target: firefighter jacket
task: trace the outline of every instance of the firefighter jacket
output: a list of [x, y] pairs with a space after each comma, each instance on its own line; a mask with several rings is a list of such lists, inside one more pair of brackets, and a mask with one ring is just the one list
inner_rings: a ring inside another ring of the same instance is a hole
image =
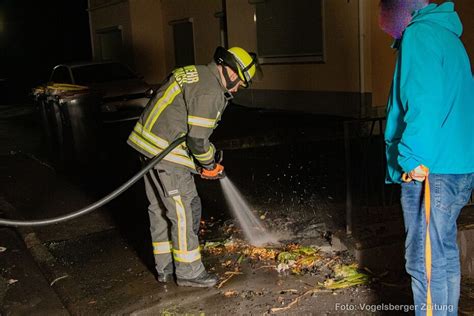
[[214, 163], [215, 149], [209, 139], [232, 95], [221, 83], [219, 72], [216, 63], [211, 63], [207, 65], [193, 65], [175, 69], [165, 82], [150, 100], [129, 137], [127, 143], [148, 158], [152, 158], [162, 152], [171, 142], [180, 137], [186, 135], [186, 140], [172, 151], [163, 159], [165, 163], [170, 163], [188, 168], [192, 171], [196, 171], [196, 162], [203, 167], [210, 166]]

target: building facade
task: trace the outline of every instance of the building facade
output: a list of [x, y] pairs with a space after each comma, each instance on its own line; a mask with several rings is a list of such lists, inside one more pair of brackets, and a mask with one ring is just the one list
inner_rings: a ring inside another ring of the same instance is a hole
[[[377, 20], [378, 0], [301, 0], [297, 1], [281, 0], [89, 0], [90, 27], [94, 59], [117, 59], [123, 61], [145, 77], [149, 83], [160, 83], [174, 67], [192, 63], [203, 64], [210, 62], [216, 46], [239, 46], [258, 53], [261, 60], [264, 76], [249, 89], [239, 94], [235, 102], [246, 106], [266, 108], [292, 110], [349, 117], [363, 117], [383, 115], [396, 55], [390, 47], [391, 39], [379, 29]], [[467, 31], [474, 29], [474, 3], [469, 0], [457, 0], [455, 4]], [[462, 36], [472, 60], [474, 53], [474, 32], [468, 31]]]

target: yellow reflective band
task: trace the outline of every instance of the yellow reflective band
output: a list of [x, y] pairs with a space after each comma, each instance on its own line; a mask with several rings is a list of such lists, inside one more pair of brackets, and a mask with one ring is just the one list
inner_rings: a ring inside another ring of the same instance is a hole
[[178, 251], [173, 249], [173, 256], [176, 261], [180, 262], [191, 263], [193, 262], [201, 259], [200, 249], [199, 248], [189, 251]]
[[175, 80], [166, 90], [162, 97], [156, 102], [150, 114], [145, 123], [145, 128], [151, 131], [151, 129], [160, 115], [166, 108], [174, 99], [181, 91], [180, 87]]
[[186, 215], [184, 206], [180, 195], [174, 197], [177, 216], [178, 234], [178, 247], [180, 251], [185, 251], [187, 250], [187, 246], [186, 221]]
[[202, 162], [205, 161], [211, 160], [214, 156], [214, 147], [212, 146], [210, 146], [210, 149], [206, 153], [198, 155], [194, 155], [198, 160]]
[[[155, 156], [161, 153], [163, 150], [151, 144], [136, 133], [136, 132], [132, 131], [132, 133], [129, 138], [130, 141], [150, 154]], [[189, 158], [177, 155], [171, 153], [163, 158], [166, 162], [167, 161], [183, 165], [193, 169], [195, 169], [194, 162]]]
[[156, 254], [164, 254], [171, 253], [172, 245], [171, 241], [166, 241], [168, 242], [153, 242], [153, 253]]
[[[128, 139], [137, 146], [142, 149], [149, 153], [150, 155], [155, 156], [161, 153], [163, 151], [159, 148], [158, 148], [144, 139], [133, 130], [131, 134]], [[174, 153], [169, 153], [163, 160], [186, 166], [192, 169], [195, 169], [195, 165], [193, 161], [189, 158], [173, 154]]]
[[214, 119], [210, 119], [201, 117], [193, 116], [188, 116], [188, 124], [191, 125], [203, 127], [208, 128], [214, 128], [216, 123], [216, 120]]
[[[168, 147], [169, 143], [165, 140], [154, 134], [144, 129], [142, 125], [138, 122], [137, 123], [134, 128], [134, 131], [160, 149], [164, 149]], [[172, 149], [172, 153], [183, 156], [189, 159], [189, 155], [187, 151], [179, 148]], [[182, 146], [186, 143], [184, 142], [180, 145]]]
[[50, 89], [55, 89], [59, 90], [72, 91], [88, 89], [88, 87], [86, 86], [76, 85], [72, 84], [60, 83], [54, 83], [56, 84], [48, 85], [47, 88]]

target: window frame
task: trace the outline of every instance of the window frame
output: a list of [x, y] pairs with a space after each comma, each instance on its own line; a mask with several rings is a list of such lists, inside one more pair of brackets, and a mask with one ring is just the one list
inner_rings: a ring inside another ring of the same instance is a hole
[[[97, 40], [97, 46], [94, 52], [94, 58], [104, 62], [113, 61], [124, 62], [123, 57], [124, 53], [124, 42], [123, 25], [116, 25], [102, 28], [95, 30], [95, 37]], [[110, 35], [115, 32], [120, 32], [120, 50], [117, 59], [104, 59], [103, 49], [102, 42], [104, 36]]]
[[[256, 6], [254, 6], [255, 10], [254, 16], [255, 20], [257, 47], [258, 55], [260, 64], [287, 64], [310, 63], [325, 63], [327, 54], [326, 53], [326, 29], [325, 6], [325, 0], [321, 0], [321, 42], [322, 48], [320, 53], [308, 54], [302, 55], [304, 54], [289, 54], [286, 56], [276, 56], [274, 57], [262, 55], [258, 50], [258, 21], [257, 10]], [[267, 0], [248, 0], [248, 3], [254, 5], [255, 5], [263, 3]], [[297, 1], [293, 1], [292, 4], [297, 4]]]
[[187, 17], [189, 18], [186, 18], [174, 20], [169, 21], [168, 24], [171, 28], [171, 36], [173, 44], [173, 48], [174, 62], [175, 64], [173, 68], [187, 66], [185, 65], [178, 66], [177, 59], [176, 61], [175, 33], [174, 26], [180, 24], [186, 23], [190, 23], [191, 25], [192, 38], [193, 56], [194, 62], [192, 63], [187, 63], [187, 65], [195, 64], [196, 62], [196, 38], [194, 20], [192, 17]]

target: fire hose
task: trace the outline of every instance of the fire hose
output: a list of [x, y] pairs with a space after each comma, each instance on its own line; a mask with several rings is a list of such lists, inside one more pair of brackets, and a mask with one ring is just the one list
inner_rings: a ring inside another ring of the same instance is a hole
[[33, 226], [42, 226], [54, 224], [70, 220], [91, 212], [106, 204], [117, 197], [128, 189], [139, 180], [151, 169], [176, 147], [180, 144], [185, 141], [186, 137], [182, 136], [174, 141], [165, 149], [159, 154], [149, 161], [140, 171], [119, 187], [107, 195], [93, 203], [76, 211], [60, 216], [48, 219], [28, 220], [14, 220], [0, 219], [0, 226], [12, 226], [16, 227]]

